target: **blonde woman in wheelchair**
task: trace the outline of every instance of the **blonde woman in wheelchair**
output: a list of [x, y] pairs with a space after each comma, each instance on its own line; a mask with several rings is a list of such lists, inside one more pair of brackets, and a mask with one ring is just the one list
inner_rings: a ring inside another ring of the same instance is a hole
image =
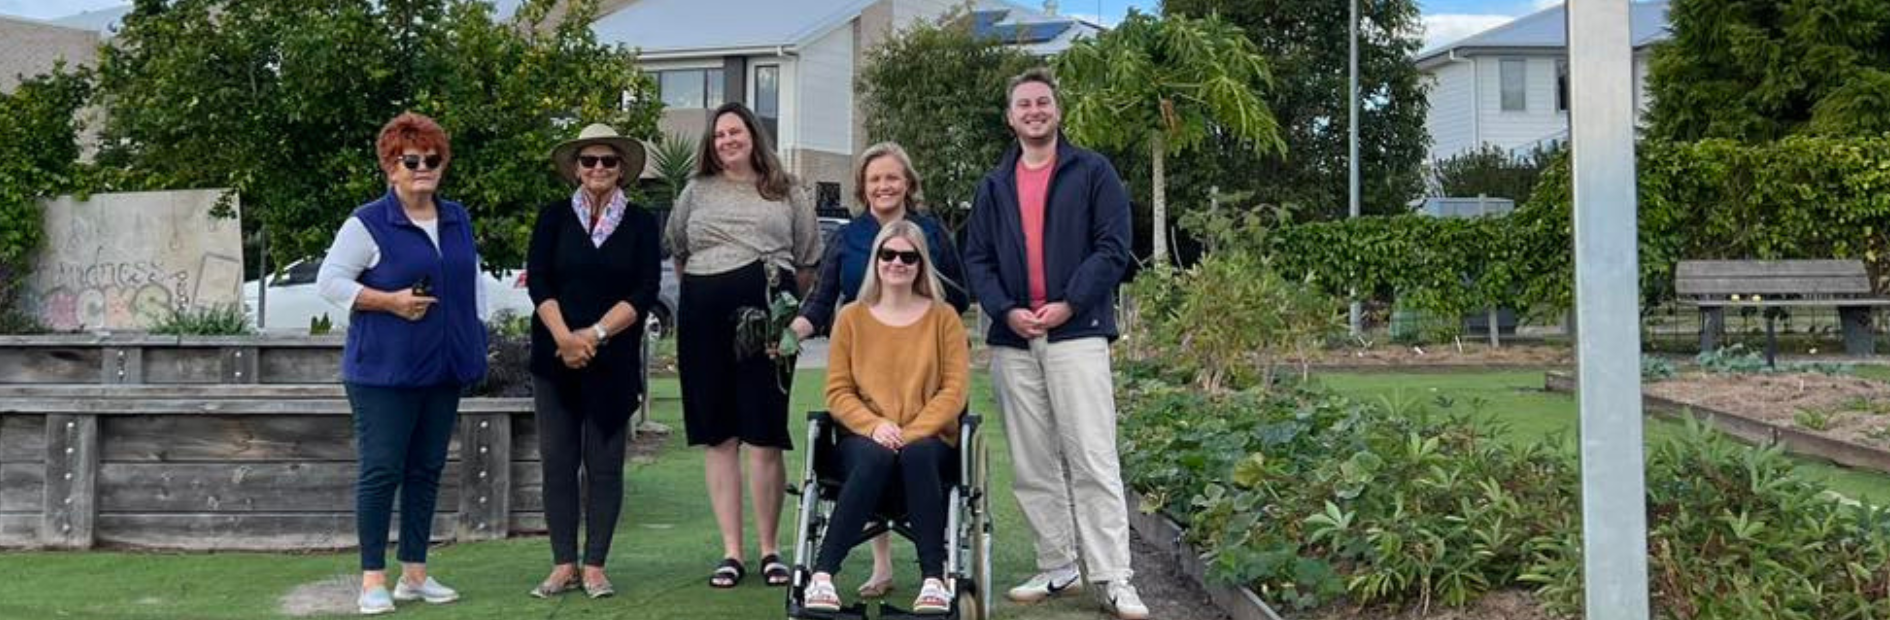
[[[946, 302], [922, 229], [908, 220], [887, 225], [873, 241], [872, 261], [857, 301], [840, 310], [832, 329], [826, 401], [832, 416], [852, 433], [840, 441], [838, 453], [845, 480], [828, 529], [834, 532], [859, 532], [883, 497], [899, 484], [903, 489], [924, 582], [912, 608], [916, 614], [948, 614], [954, 596], [945, 579], [947, 512], [945, 484], [957, 447], [958, 419], [968, 400], [969, 340], [957, 311]], [[815, 567], [804, 593], [805, 607], [813, 611], [837, 611], [842, 605], [832, 580], [855, 541], [845, 536], [829, 536], [822, 540]]]

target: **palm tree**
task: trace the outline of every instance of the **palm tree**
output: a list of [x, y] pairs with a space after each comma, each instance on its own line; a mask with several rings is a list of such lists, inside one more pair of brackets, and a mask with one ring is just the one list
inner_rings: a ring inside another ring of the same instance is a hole
[[1174, 16], [1159, 18], [1133, 11], [1116, 29], [1077, 43], [1056, 60], [1069, 129], [1075, 139], [1094, 146], [1148, 150], [1152, 156], [1153, 258], [1158, 264], [1168, 261], [1165, 155], [1195, 148], [1212, 136], [1226, 135], [1250, 145], [1259, 152], [1285, 153], [1278, 123], [1260, 93], [1272, 84], [1267, 63], [1240, 29], [1214, 16], [1203, 18]]
[[672, 205], [694, 174], [696, 165], [696, 140], [684, 135], [675, 133], [665, 133], [657, 136], [650, 148], [650, 156], [656, 172], [661, 179], [665, 189], [667, 203]]

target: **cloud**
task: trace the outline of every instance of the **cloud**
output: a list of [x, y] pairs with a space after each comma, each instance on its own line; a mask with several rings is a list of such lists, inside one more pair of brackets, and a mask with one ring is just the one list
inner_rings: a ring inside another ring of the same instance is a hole
[[1437, 14], [1424, 16], [1424, 49], [1428, 50], [1453, 42], [1514, 20], [1511, 16], [1488, 14]]

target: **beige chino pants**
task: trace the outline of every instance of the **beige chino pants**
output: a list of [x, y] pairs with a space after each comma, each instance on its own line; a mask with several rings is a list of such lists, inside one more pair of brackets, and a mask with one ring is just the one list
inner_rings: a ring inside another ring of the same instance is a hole
[[997, 399], [1004, 416], [1014, 470], [1014, 494], [1035, 536], [1038, 568], [1046, 571], [1076, 562], [1079, 541], [1088, 579], [1095, 582], [1129, 580], [1132, 575], [1128, 521], [1116, 441], [1117, 420], [1108, 341], [1099, 337], [1052, 343], [1045, 338], [1030, 340], [1028, 350], [994, 346], [990, 365]]

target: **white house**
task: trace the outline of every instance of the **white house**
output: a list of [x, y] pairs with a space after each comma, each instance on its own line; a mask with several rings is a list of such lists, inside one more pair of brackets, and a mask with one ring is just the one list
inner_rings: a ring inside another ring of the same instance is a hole
[[[1414, 61], [1426, 75], [1430, 85], [1427, 127], [1432, 138], [1429, 159], [1434, 162], [1490, 143], [1519, 154], [1567, 140], [1569, 129], [1567, 51], [1564, 7], [1559, 4], [1452, 43], [1421, 52]], [[1645, 84], [1653, 44], [1669, 39], [1667, 0], [1636, 2], [1631, 7], [1631, 40], [1634, 47], [1633, 76], [1636, 100], [1643, 114], [1649, 104]]]
[[[845, 204], [852, 188], [852, 158], [867, 142], [854, 86], [865, 52], [918, 20], [935, 19], [966, 3], [962, 0], [634, 0], [597, 21], [593, 29], [602, 42], [637, 47], [640, 67], [656, 75], [665, 107], [660, 129], [697, 140], [711, 110], [728, 101], [743, 101], [763, 119], [789, 172], [817, 188], [822, 206]], [[981, 0], [971, 5], [975, 33], [999, 38], [1041, 55], [1066, 49], [1075, 38], [1099, 31], [1096, 26], [995, 0]]]

